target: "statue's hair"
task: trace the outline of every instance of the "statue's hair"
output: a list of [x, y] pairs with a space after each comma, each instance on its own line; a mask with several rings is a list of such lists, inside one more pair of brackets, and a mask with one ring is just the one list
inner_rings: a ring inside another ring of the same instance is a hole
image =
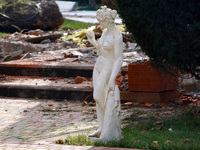
[[110, 22], [114, 22], [115, 19], [117, 15], [117, 11], [115, 10], [113, 10], [109, 8], [106, 7], [108, 6], [101, 6], [101, 8], [97, 10], [97, 12], [96, 16], [97, 20], [104, 21], [105, 21], [105, 20]]

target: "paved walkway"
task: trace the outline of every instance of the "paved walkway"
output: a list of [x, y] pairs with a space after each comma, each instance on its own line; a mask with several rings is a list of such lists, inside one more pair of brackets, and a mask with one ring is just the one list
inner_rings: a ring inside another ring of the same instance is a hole
[[[0, 98], [0, 149], [5, 150], [17, 149], [21, 150], [34, 149], [47, 150], [45, 149], [56, 150], [68, 149], [73, 150], [100, 149], [107, 149], [112, 150], [120, 148], [112, 148], [84, 146], [58, 145], [54, 142], [60, 139], [66, 139], [67, 135], [72, 135], [86, 133], [91, 132], [97, 127], [95, 106], [82, 106], [82, 103], [78, 101], [58, 101], [50, 100], [28, 99]], [[122, 116], [124, 117], [132, 111], [127, 109], [123, 109]]]

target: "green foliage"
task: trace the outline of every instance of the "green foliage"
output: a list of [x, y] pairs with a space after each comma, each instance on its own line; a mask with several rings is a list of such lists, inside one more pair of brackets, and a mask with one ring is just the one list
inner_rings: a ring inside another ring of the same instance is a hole
[[189, 0], [191, 1], [183, 0], [118, 0], [119, 13], [123, 20], [126, 25], [128, 31], [132, 33], [136, 42], [140, 45], [142, 49], [150, 58], [152, 64], [156, 66], [170, 71], [174, 69], [177, 69], [181, 71], [190, 73], [198, 78], [200, 78], [199, 74], [200, 70], [196, 68], [200, 65], [200, 8], [200, 1], [196, 0]]
[[105, 5], [109, 8], [113, 9], [118, 10], [117, 5], [117, 0], [111, 0], [113, 1], [107, 0], [102, 0], [102, 5]]
[[86, 23], [77, 21], [69, 20], [70, 19], [65, 19], [63, 23], [59, 29], [61, 30], [72, 29], [84, 29], [93, 25], [95, 24], [90, 23]]
[[10, 33], [6, 33], [0, 32], [0, 38], [7, 35], [10, 35]]
[[35, 0], [0, 0], [0, 12], [3, 13], [5, 8], [6, 8], [10, 6], [14, 6], [22, 4], [28, 4], [32, 2], [35, 2]]
[[[77, 4], [80, 6], [87, 6], [89, 4], [89, 0], [73, 0], [79, 3]], [[101, 2], [101, 0], [96, 0], [96, 4], [100, 4]], [[71, 0], [69, 0], [69, 1], [70, 1]]]

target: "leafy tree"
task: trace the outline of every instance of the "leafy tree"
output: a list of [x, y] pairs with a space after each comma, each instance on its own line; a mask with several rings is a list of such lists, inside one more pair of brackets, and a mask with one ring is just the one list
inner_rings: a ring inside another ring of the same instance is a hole
[[113, 1], [109, 0], [101, 0], [102, 4], [107, 6], [109, 8], [113, 9], [118, 10], [117, 5], [117, 0], [111, 0]]
[[117, 0], [119, 9], [120, 16], [122, 17], [128, 31], [132, 33], [136, 42], [140, 45], [142, 49], [150, 58], [151, 64], [166, 70], [171, 71], [177, 69], [181, 71], [190, 73], [199, 79], [200, 79], [200, 38], [200, 0], [135, 0]]

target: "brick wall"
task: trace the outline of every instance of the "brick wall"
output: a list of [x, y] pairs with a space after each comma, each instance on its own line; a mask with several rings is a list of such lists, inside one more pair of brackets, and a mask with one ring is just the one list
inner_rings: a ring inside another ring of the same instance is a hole
[[176, 90], [178, 87], [178, 77], [164, 72], [159, 71], [145, 63], [141, 64], [129, 64], [128, 67], [128, 75], [129, 91], [136, 91], [155, 92], [161, 92], [171, 90]]

